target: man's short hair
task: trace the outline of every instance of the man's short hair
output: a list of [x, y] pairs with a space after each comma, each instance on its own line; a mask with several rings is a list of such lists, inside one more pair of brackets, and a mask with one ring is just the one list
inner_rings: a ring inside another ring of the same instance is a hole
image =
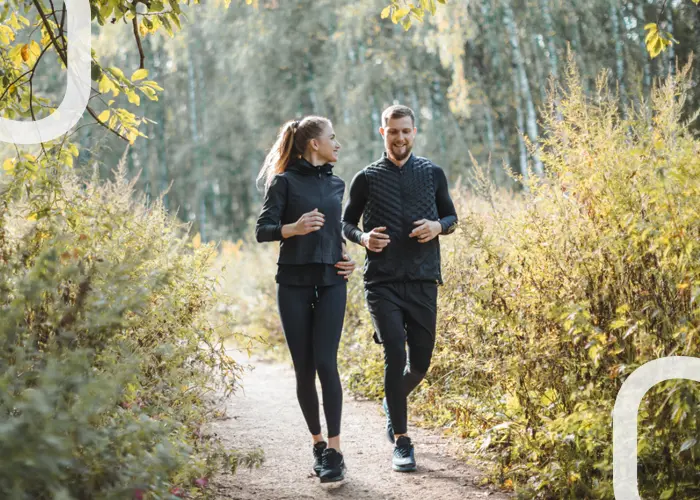
[[384, 110], [382, 114], [382, 127], [386, 127], [387, 124], [390, 119], [394, 119], [401, 118], [406, 116], [410, 116], [413, 124], [415, 127], [415, 117], [414, 113], [412, 109], [406, 106], [402, 105], [392, 105]]

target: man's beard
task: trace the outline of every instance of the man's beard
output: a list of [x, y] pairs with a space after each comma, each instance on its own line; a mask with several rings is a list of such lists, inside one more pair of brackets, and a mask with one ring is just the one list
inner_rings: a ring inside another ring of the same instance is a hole
[[405, 151], [402, 153], [397, 152], [395, 146], [390, 146], [389, 150], [390, 156], [391, 156], [398, 161], [402, 161], [408, 157], [411, 153], [413, 144], [408, 144], [408, 142], [405, 146]]

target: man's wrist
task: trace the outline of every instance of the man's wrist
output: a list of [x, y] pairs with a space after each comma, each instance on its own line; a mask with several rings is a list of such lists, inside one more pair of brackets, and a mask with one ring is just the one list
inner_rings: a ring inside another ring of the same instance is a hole
[[369, 239], [369, 233], [362, 232], [360, 236], [359, 241], [360, 245], [366, 248], [367, 248], [368, 243]]

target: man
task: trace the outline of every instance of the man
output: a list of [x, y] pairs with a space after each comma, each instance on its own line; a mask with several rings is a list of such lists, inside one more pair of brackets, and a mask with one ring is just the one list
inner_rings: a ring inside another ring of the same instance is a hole
[[[365, 247], [367, 251], [364, 267], [365, 296], [375, 329], [374, 340], [384, 346], [385, 372], [385, 397], [383, 403], [387, 418], [387, 436], [394, 445], [393, 470], [404, 472], [416, 471], [414, 448], [407, 434], [407, 396], [423, 379], [429, 368], [435, 341], [438, 284], [442, 284], [438, 235], [451, 234], [457, 226], [457, 216], [448, 191], [447, 179], [442, 169], [427, 159], [411, 154], [416, 132], [414, 112], [406, 106], [394, 105], [384, 110], [379, 131], [384, 141], [385, 151], [382, 158], [364, 168], [353, 178], [343, 216], [343, 230], [347, 239]], [[357, 226], [362, 216], [362, 230]], [[405, 344], [409, 346], [408, 363]]]

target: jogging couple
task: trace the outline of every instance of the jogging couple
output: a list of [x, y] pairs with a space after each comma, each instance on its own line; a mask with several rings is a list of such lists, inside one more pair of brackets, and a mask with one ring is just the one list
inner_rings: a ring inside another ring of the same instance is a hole
[[[458, 220], [443, 169], [411, 152], [417, 130], [412, 109], [396, 104], [383, 111], [380, 131], [386, 149], [381, 158], [358, 172], [351, 182], [347, 204], [342, 208], [345, 183], [331, 172], [341, 146], [328, 119], [315, 116], [285, 123], [257, 178], [265, 182], [265, 201], [255, 229], [257, 242], [281, 241], [276, 279], [279, 315], [295, 369], [297, 398], [313, 441], [314, 470], [323, 483], [343, 480], [346, 469], [340, 445], [342, 389], [337, 367], [337, 353], [345, 315], [347, 279], [356, 267], [346, 251], [346, 239], [365, 247], [364, 281], [366, 302], [374, 327], [374, 341], [383, 345], [385, 364], [385, 397], [382, 404], [387, 418], [387, 436], [394, 445], [392, 469], [402, 472], [416, 471], [414, 447], [407, 433], [407, 397], [428, 372], [436, 336], [437, 286], [442, 284], [438, 236], [452, 233]], [[328, 442], [323, 439], [315, 381], [317, 373], [321, 384]]]

